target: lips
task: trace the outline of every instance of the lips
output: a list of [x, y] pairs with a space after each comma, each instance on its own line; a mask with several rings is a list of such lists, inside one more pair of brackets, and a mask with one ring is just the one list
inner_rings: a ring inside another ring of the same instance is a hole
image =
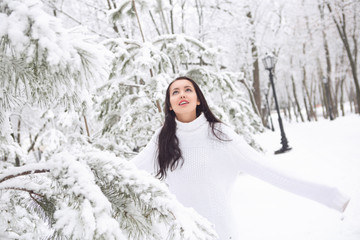
[[190, 103], [186, 100], [181, 100], [178, 105], [184, 105]]

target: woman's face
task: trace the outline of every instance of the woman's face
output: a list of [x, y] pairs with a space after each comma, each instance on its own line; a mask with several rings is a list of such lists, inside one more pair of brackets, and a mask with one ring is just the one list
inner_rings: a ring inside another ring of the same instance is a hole
[[178, 120], [182, 122], [190, 122], [196, 119], [196, 105], [200, 105], [200, 101], [199, 101], [194, 87], [192, 83], [185, 79], [179, 79], [172, 83], [169, 90], [170, 98], [170, 106], [171, 104], [170, 110], [174, 111]]

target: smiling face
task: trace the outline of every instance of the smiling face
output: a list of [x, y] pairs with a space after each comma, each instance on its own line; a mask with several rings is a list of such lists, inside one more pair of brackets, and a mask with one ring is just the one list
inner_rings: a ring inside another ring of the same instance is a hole
[[185, 79], [179, 79], [172, 83], [169, 90], [170, 106], [171, 104], [170, 110], [174, 111], [178, 120], [182, 122], [190, 122], [196, 119], [196, 105], [200, 105], [200, 101], [199, 101], [195, 90], [193, 84], [189, 81]]

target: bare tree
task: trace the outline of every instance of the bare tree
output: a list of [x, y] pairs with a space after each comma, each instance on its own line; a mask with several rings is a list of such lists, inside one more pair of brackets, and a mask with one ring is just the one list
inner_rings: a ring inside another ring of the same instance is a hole
[[[358, 52], [356, 31], [357, 15], [358, 14], [356, 10], [358, 5], [358, 1], [351, 1], [347, 4], [346, 4], [344, 0], [334, 4], [326, 3], [326, 5], [331, 14], [333, 20], [336, 26], [339, 35], [344, 45], [349, 60], [354, 82], [356, 94], [357, 105], [358, 107], [356, 112], [360, 114], [359, 108], [360, 104], [360, 89], [357, 72], [357, 56]], [[346, 15], [348, 14], [347, 9], [355, 9], [351, 12], [353, 15], [355, 27], [351, 37], [352, 37], [353, 41], [353, 50], [350, 46], [350, 41], [348, 37], [347, 20]]]

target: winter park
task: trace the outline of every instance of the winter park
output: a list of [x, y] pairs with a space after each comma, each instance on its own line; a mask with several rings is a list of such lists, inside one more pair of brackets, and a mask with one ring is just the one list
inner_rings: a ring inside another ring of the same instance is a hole
[[0, 0], [0, 239], [35, 239], [204, 240], [360, 240], [360, 88], [359, 84], [360, 2], [356, 0], [155, 0]]

